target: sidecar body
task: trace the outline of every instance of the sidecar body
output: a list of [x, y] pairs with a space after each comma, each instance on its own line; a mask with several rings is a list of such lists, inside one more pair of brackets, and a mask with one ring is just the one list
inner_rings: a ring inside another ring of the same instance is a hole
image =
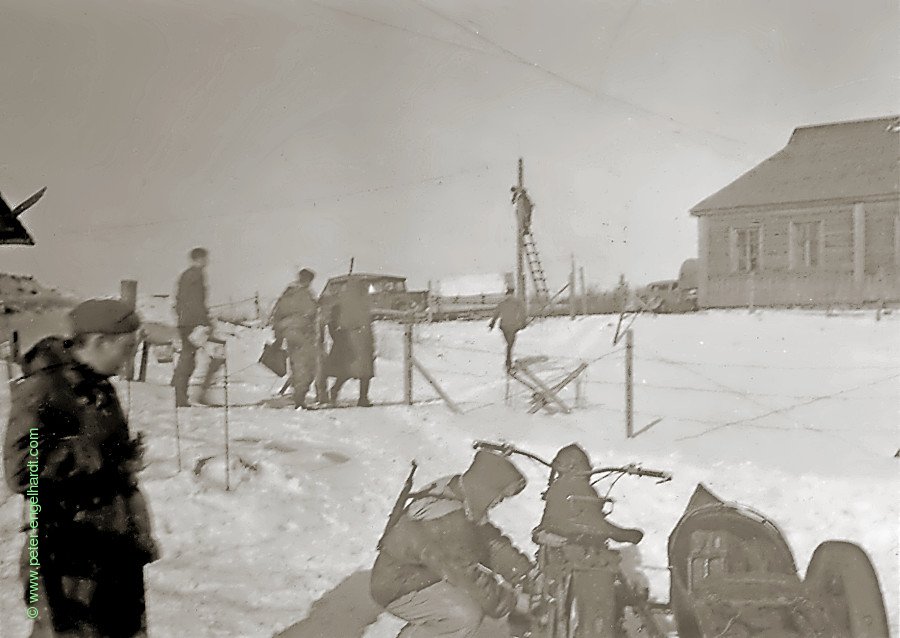
[[805, 579], [801, 579], [792, 553], [781, 531], [770, 519], [744, 506], [723, 502], [702, 485], [698, 485], [685, 511], [669, 537], [668, 550], [670, 573], [670, 608], [677, 625], [679, 638], [864, 638], [889, 638], [882, 596], [875, 572], [865, 552], [855, 544], [829, 540], [817, 548], [810, 562]]

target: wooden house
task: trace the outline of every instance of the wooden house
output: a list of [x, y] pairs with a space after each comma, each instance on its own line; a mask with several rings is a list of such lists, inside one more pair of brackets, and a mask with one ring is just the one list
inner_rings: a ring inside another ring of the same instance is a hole
[[698, 295], [700, 307], [823, 305], [900, 301], [900, 116], [802, 127], [795, 129], [786, 147], [691, 209], [699, 225]]

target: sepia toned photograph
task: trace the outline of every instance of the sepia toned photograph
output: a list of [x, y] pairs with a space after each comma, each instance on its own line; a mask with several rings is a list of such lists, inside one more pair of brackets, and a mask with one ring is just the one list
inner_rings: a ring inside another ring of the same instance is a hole
[[900, 638], [900, 4], [888, 0], [0, 0], [0, 533], [0, 638]]

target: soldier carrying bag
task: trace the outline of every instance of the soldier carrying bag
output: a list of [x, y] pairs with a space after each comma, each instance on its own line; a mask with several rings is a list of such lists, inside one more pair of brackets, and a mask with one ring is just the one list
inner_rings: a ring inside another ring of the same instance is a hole
[[278, 376], [283, 378], [287, 372], [287, 354], [281, 345], [281, 340], [277, 340], [266, 344], [260, 357], [259, 362]]

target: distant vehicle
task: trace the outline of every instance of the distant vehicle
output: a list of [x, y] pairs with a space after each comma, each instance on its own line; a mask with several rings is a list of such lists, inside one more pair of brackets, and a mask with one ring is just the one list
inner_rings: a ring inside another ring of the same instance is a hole
[[693, 301], [693, 310], [697, 310], [699, 306], [697, 301], [698, 297], [699, 275], [699, 262], [695, 257], [684, 261], [680, 269], [678, 281], [682, 296]]
[[697, 288], [683, 288], [677, 280], [664, 280], [650, 283], [637, 293], [643, 307], [647, 310], [658, 313], [692, 312], [698, 309]]
[[424, 312], [427, 306], [428, 296], [427, 291], [407, 291], [405, 277], [388, 275], [361, 273], [353, 273], [334, 277], [328, 280], [319, 297], [320, 304], [324, 309], [334, 303], [337, 296], [350, 280], [362, 281], [367, 287], [372, 308], [373, 318], [379, 319], [399, 317], [410, 312]]

